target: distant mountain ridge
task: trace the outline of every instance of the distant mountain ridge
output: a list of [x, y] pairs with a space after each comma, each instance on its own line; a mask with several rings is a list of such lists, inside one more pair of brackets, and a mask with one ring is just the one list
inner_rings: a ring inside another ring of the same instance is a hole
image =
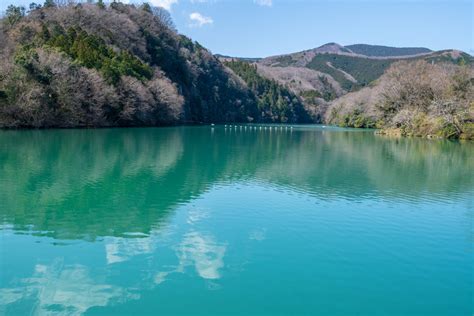
[[406, 56], [410, 56], [423, 54], [427, 54], [433, 52], [430, 49], [422, 47], [393, 47], [377, 45], [359, 44], [352, 45], [344, 46], [354, 53], [371, 57], [385, 57]]
[[[388, 68], [394, 62], [405, 59], [422, 59], [433, 63], [444, 62], [474, 64], [474, 58], [465, 52], [454, 50], [433, 51], [423, 47], [394, 47], [364, 44], [357, 44], [344, 46], [337, 43], [331, 42], [315, 48], [299, 52], [268, 57], [260, 59], [240, 59], [244, 61], [256, 63], [261, 74], [277, 81], [282, 84], [287, 85], [295, 92], [299, 93], [307, 91], [309, 83], [319, 95], [325, 95], [326, 101], [351, 91], [357, 90], [369, 84], [380, 77]], [[333, 83], [335, 82], [343, 89], [342, 94], [339, 88]], [[308, 74], [310, 70], [314, 72], [312, 76]], [[308, 69], [301, 72], [301, 68]]]
[[[300, 98], [304, 107], [315, 121], [334, 123], [345, 126], [364, 127], [375, 127], [374, 115], [370, 112], [374, 107], [365, 107], [355, 104], [369, 94], [380, 99], [379, 89], [371, 90], [375, 86], [379, 86], [381, 81], [386, 82], [390, 81], [385, 74], [388, 72], [395, 73], [401, 69], [408, 69], [415, 66], [421, 70], [425, 69], [423, 65], [429, 65], [433, 71], [425, 71], [431, 76], [442, 78], [457, 91], [456, 84], [448, 83], [459, 79], [454, 79], [445, 69], [455, 69], [459, 72], [464, 68], [472, 69], [474, 58], [467, 53], [457, 50], [449, 50], [433, 51], [427, 48], [419, 47], [393, 47], [377, 45], [357, 44], [344, 46], [333, 42], [308, 50], [263, 58], [235, 58], [227, 56], [216, 56], [226, 63], [233, 62], [247, 63], [251, 65], [259, 76], [269, 79], [287, 88]], [[447, 132], [435, 124], [427, 123], [431, 130], [427, 131], [415, 132], [424, 135], [436, 133], [445, 137], [449, 134], [458, 137], [471, 138], [473, 133], [467, 131], [467, 125], [458, 128], [456, 133]], [[456, 94], [456, 103], [465, 108], [465, 96]], [[428, 80], [418, 78], [415, 73], [411, 73], [412, 77], [419, 81]], [[394, 121], [388, 121], [380, 127], [390, 126]], [[363, 104], [373, 102], [370, 100], [362, 100]], [[440, 91], [440, 87], [433, 87], [434, 91]], [[425, 114], [431, 117], [437, 117], [432, 113]], [[429, 96], [422, 100], [429, 103]], [[361, 115], [349, 111], [361, 111]], [[469, 67], [460, 67], [456, 65], [469, 65]], [[351, 106], [344, 106], [344, 101]], [[460, 120], [470, 120], [464, 117]], [[376, 91], [371, 94], [367, 92]]]
[[301, 66], [306, 66], [316, 55], [323, 54], [331, 54], [372, 59], [401, 59], [418, 57], [435, 53], [437, 53], [427, 48], [421, 47], [394, 47], [377, 45], [361, 44], [356, 44], [344, 46], [334, 42], [331, 42], [309, 50], [287, 54], [271, 56], [259, 59], [264, 64], [269, 65], [273, 65], [277, 62], [285, 61], [282, 63], [293, 61], [294, 65]]

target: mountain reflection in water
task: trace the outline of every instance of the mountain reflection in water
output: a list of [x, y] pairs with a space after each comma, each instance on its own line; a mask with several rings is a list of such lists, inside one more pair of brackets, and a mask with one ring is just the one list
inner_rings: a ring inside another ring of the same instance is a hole
[[[472, 287], [469, 282], [470, 257], [466, 249], [472, 246], [474, 144], [416, 139], [392, 139], [376, 136], [371, 132], [309, 126], [266, 130], [217, 126], [132, 129], [13, 131], [0, 131], [0, 212], [2, 235], [0, 242], [1, 261], [0, 311], [9, 314], [45, 314], [57, 312], [69, 315], [160, 311], [166, 313], [221, 314], [232, 310], [243, 315], [250, 310], [237, 308], [237, 296], [256, 314], [327, 312], [342, 314], [356, 310], [371, 314], [378, 308], [397, 312], [468, 312]], [[346, 304], [330, 307], [319, 301], [308, 303], [314, 295], [329, 301], [346, 296]], [[360, 302], [383, 293], [376, 305]], [[426, 300], [415, 300], [421, 289]], [[273, 297], [272, 303], [262, 303], [267, 296]], [[406, 293], [396, 294], [402, 288]]]

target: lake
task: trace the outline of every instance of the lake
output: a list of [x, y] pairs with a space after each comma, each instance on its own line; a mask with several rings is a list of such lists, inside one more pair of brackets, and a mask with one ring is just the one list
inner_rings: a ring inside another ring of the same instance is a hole
[[409, 138], [399, 139], [374, 135], [373, 131], [343, 129], [319, 126], [247, 126], [233, 128], [218, 126], [119, 129], [0, 131], [0, 314], [13, 315], [65, 314], [108, 315], [179, 314], [192, 315], [473, 315], [473, 270], [474, 144]]

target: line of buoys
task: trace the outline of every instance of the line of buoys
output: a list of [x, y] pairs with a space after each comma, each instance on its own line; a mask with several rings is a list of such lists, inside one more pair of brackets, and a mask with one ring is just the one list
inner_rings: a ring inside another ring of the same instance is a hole
[[[231, 128], [243, 130], [263, 130], [261, 129], [266, 130], [268, 129], [270, 131], [274, 130], [276, 131], [281, 130], [286, 130], [290, 129], [291, 130], [295, 127], [291, 126], [252, 126], [242, 125], [224, 124], [224, 128]], [[210, 124], [211, 128], [213, 128], [217, 126], [213, 123]], [[328, 126], [323, 125], [322, 128], [326, 128]]]

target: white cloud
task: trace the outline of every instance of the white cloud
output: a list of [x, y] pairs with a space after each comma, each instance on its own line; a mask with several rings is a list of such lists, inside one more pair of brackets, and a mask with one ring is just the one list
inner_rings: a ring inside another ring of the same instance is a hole
[[273, 3], [271, 2], [274, 0], [254, 0], [254, 3], [259, 4], [257, 5], [271, 7]]
[[224, 267], [224, 263], [223, 258], [226, 251], [227, 245], [216, 242], [212, 235], [205, 235], [196, 231], [185, 234], [184, 239], [178, 249], [178, 255], [181, 267], [194, 264], [196, 270], [200, 277], [207, 279], [219, 279], [221, 276], [220, 269]]
[[143, 254], [149, 254], [154, 252], [156, 243], [153, 235], [152, 237], [138, 238], [105, 237], [105, 243], [106, 259], [108, 264], [123, 262], [129, 260], [135, 256]]
[[34, 273], [30, 278], [21, 279], [16, 288], [0, 288], [0, 297], [2, 297], [2, 304], [9, 304], [21, 301], [35, 301], [35, 306], [32, 310], [32, 314], [47, 315], [56, 314], [49, 309], [53, 306], [62, 308], [60, 314], [67, 313], [67, 315], [83, 315], [89, 308], [100, 306], [107, 306], [112, 301], [119, 299], [125, 301], [129, 299], [139, 299], [138, 295], [130, 293], [123, 288], [112, 285], [100, 283], [91, 276], [87, 267], [80, 265], [64, 265], [61, 260], [55, 260], [50, 266], [40, 265], [36, 265]]
[[189, 15], [191, 22], [190, 26], [193, 27], [201, 27], [204, 25], [209, 24], [213, 24], [213, 19], [210, 17], [203, 16], [203, 15], [197, 12], [194, 12]]
[[124, 3], [125, 4], [137, 4], [148, 3], [153, 6], [157, 7], [161, 7], [169, 11], [170, 11], [173, 4], [177, 4], [179, 0], [121, 0], [120, 2]]
[[173, 4], [179, 3], [178, 2], [178, 0], [149, 0], [149, 3], [153, 5], [154, 6], [162, 7], [167, 10], [170, 11]]

